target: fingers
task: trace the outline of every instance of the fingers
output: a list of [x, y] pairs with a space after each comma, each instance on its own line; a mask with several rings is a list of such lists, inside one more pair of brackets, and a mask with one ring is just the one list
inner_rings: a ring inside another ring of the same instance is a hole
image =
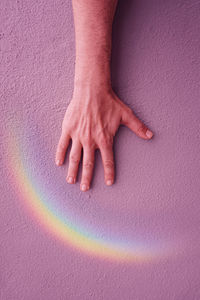
[[63, 164], [65, 156], [66, 151], [69, 145], [69, 144], [71, 137], [66, 133], [62, 133], [58, 143], [58, 146], [57, 147], [55, 161], [57, 163], [55, 164], [59, 166]]
[[80, 187], [82, 191], [86, 191], [89, 189], [92, 177], [94, 165], [95, 151], [95, 149], [88, 146], [85, 146], [83, 149], [83, 160], [82, 171], [82, 175]]
[[66, 179], [68, 183], [75, 183], [78, 171], [79, 164], [81, 157], [82, 146], [80, 142], [77, 140], [73, 140], [72, 145], [72, 146], [69, 157], [69, 164], [67, 177]]
[[121, 124], [125, 125], [135, 133], [136, 133], [136, 135], [144, 139], [151, 139], [153, 135], [153, 132], [150, 131], [145, 124], [143, 124], [134, 114], [133, 112], [129, 107], [128, 110], [124, 111], [124, 112], [122, 115]]
[[105, 145], [100, 146], [100, 150], [103, 163], [104, 171], [104, 175], [105, 183], [108, 185], [112, 185], [114, 181], [114, 158], [112, 146], [112, 143], [108, 143]]

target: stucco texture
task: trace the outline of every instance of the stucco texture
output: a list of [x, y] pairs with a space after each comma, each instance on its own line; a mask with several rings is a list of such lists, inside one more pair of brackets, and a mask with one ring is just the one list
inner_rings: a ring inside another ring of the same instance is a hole
[[200, 67], [200, 2], [189, 0], [155, 0], [119, 1], [113, 25], [112, 72], [112, 87], [118, 95], [154, 133], [153, 139], [148, 141], [139, 138], [125, 126], [120, 126], [114, 140], [116, 171], [115, 183], [108, 188], [105, 184], [100, 152], [96, 150], [95, 169], [91, 189], [85, 193], [80, 191], [81, 165], [79, 171], [78, 182], [74, 185], [68, 184], [65, 179], [67, 174], [69, 149], [63, 167], [55, 166], [54, 158], [64, 114], [72, 95], [75, 57], [74, 30], [71, 0], [1, 0], [0, 5], [1, 116], [0, 121], [1, 200], [0, 209], [0, 242], [1, 246], [0, 275], [0, 299], [5, 300], [112, 300], [200, 300], [200, 243], [199, 239], [200, 221], [200, 101], [199, 97]]

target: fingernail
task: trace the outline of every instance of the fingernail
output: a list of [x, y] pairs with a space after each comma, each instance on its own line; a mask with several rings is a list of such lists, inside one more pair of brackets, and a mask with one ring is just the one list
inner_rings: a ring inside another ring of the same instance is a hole
[[146, 131], [146, 135], [148, 138], [152, 138], [153, 134], [149, 129]]
[[60, 160], [56, 160], [56, 165], [59, 166], [60, 164]]
[[106, 183], [108, 185], [112, 185], [112, 180], [107, 180]]
[[82, 184], [81, 186], [81, 190], [84, 191], [86, 191], [88, 188], [86, 184]]
[[70, 176], [70, 177], [67, 178], [67, 182], [70, 183], [74, 183], [74, 178]]

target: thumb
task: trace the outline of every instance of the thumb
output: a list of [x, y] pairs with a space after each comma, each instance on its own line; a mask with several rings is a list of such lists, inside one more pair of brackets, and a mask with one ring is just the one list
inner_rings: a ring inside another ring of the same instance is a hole
[[151, 139], [153, 135], [153, 133], [149, 128], [148, 130], [147, 126], [138, 119], [130, 108], [129, 107], [127, 111], [127, 109], [123, 111], [123, 112], [121, 120], [121, 124], [125, 125], [126, 126], [130, 129], [138, 136], [144, 139]]

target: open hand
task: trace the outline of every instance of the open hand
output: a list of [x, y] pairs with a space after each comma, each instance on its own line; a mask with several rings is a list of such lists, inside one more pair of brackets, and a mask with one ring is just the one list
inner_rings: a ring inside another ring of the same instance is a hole
[[83, 147], [83, 159], [81, 184], [80, 187], [83, 192], [89, 189], [92, 178], [94, 164], [95, 150], [100, 149], [102, 159], [104, 168], [104, 173], [105, 183], [110, 186], [114, 181], [114, 172], [113, 139], [120, 125], [125, 125], [132, 130], [135, 134], [144, 139], [149, 139], [154, 135], [134, 114], [132, 110], [119, 99], [112, 89], [108, 91], [100, 90], [91, 90], [91, 89], [73, 97], [67, 108], [62, 125], [62, 132], [58, 144], [56, 154], [55, 161], [58, 166], [62, 165], [64, 161], [65, 155], [71, 139], [72, 139], [72, 147], [70, 151], [68, 173], [66, 179], [68, 183], [75, 183], [81, 158], [82, 149]]

